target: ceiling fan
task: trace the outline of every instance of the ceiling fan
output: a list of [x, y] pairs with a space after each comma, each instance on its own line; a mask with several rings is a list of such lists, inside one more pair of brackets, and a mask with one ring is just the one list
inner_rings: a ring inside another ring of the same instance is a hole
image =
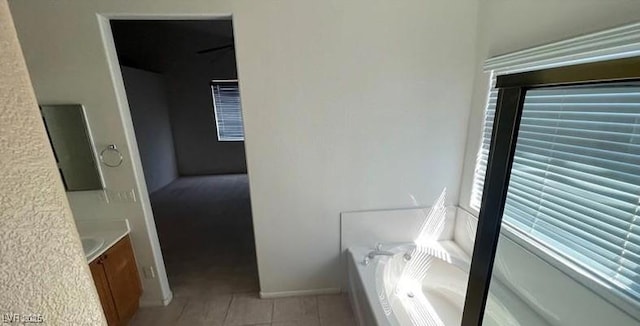
[[230, 49], [234, 49], [235, 45], [232, 40], [231, 43], [224, 45], [204, 49], [197, 51], [197, 54], [203, 54], [215, 52]]

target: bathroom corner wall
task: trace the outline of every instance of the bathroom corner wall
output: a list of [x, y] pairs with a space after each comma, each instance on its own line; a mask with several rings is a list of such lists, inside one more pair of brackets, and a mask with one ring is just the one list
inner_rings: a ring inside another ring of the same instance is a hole
[[97, 295], [79, 239], [45, 131], [6, 0], [0, 0], [0, 146], [0, 229], [0, 314], [15, 314], [40, 318], [48, 325], [106, 325]]

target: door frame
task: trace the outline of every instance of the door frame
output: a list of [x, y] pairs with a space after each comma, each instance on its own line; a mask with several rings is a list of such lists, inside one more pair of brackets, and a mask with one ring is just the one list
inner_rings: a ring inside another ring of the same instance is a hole
[[[223, 20], [230, 19], [232, 24], [234, 43], [237, 43], [237, 36], [232, 13], [210, 14], [132, 14], [110, 13], [97, 14], [99, 28], [106, 54], [106, 60], [108, 64], [125, 138], [133, 170], [136, 191], [137, 191], [143, 214], [147, 235], [150, 241], [150, 251], [144, 254], [152, 255], [155, 263], [155, 277], [159, 280], [163, 305], [168, 305], [173, 297], [165, 268], [164, 259], [158, 238], [155, 220], [151, 206], [149, 194], [144, 177], [144, 173], [128, 100], [125, 88], [110, 21], [115, 20], [188, 20], [194, 21], [203, 20]], [[145, 272], [143, 266], [138, 266], [140, 277], [144, 277]], [[246, 126], [243, 119], [243, 127], [246, 132]], [[138, 252], [143, 251], [145, 248], [139, 248]], [[245, 157], [248, 149], [245, 145]], [[241, 102], [243, 92], [240, 92]], [[240, 65], [236, 60], [236, 66]]]

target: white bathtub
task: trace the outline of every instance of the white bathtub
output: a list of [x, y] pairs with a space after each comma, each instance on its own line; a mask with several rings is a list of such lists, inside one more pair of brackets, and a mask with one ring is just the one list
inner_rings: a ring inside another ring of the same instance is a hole
[[[349, 247], [348, 277], [350, 297], [358, 323], [362, 326], [381, 326], [430, 325], [439, 326], [460, 325], [468, 280], [469, 258], [454, 241], [440, 241], [432, 247], [431, 264], [422, 283], [402, 286], [399, 292], [397, 285], [406, 262], [403, 255], [416, 247], [408, 244], [387, 245], [382, 249], [394, 252], [394, 256], [379, 256], [370, 261], [368, 265], [362, 263], [365, 257], [372, 249], [368, 247]], [[493, 279], [483, 326], [496, 325], [522, 326], [549, 325], [545, 321], [498, 281]]]

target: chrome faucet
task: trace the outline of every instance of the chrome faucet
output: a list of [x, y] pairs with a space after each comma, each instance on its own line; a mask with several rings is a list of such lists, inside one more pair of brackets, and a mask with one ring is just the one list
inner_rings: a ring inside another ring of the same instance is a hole
[[393, 256], [396, 254], [395, 253], [388, 251], [382, 250], [382, 244], [378, 243], [373, 251], [369, 252], [365, 257], [363, 261], [364, 266], [369, 264], [371, 259], [375, 258], [377, 256]]

